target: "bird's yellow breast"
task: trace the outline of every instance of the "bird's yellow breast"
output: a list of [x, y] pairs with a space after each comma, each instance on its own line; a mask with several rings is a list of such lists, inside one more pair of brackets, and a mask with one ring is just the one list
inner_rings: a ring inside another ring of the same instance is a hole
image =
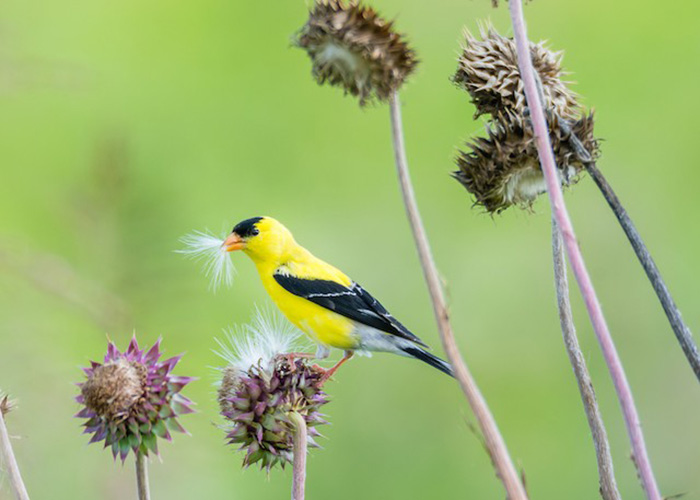
[[[353, 349], [358, 347], [359, 339], [353, 332], [355, 328], [354, 323], [349, 319], [299, 296], [293, 294], [284, 289], [274, 278], [274, 274], [279, 268], [258, 264], [258, 269], [263, 285], [272, 299], [289, 321], [310, 336], [313, 340], [334, 348], [343, 349]], [[329, 276], [327, 272], [322, 272], [320, 277], [318, 269], [312, 276], [316, 279], [333, 279], [349, 286], [350, 281], [345, 275], [339, 276]], [[295, 276], [304, 278], [307, 273], [298, 265], [291, 264], [294, 268], [289, 271]]]
[[354, 334], [355, 324], [349, 319], [304, 298], [293, 294], [281, 286], [274, 278], [277, 273], [310, 280], [329, 280], [347, 287], [351, 286], [352, 280], [338, 269], [316, 257], [296, 243], [288, 229], [270, 217], [262, 217], [255, 225], [257, 232], [248, 238], [243, 250], [255, 263], [265, 289], [278, 307], [291, 322], [317, 342], [340, 349], [354, 349], [359, 346], [360, 338]]

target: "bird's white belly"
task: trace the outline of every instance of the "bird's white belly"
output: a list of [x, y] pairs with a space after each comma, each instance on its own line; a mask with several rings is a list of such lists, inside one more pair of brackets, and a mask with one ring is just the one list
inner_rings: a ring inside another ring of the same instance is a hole
[[364, 352], [368, 353], [375, 352], [388, 352], [406, 356], [405, 352], [401, 350], [401, 347], [415, 347], [414, 343], [400, 337], [383, 332], [377, 329], [363, 324], [355, 323], [353, 334], [359, 338], [359, 345], [355, 350], [360, 353]]

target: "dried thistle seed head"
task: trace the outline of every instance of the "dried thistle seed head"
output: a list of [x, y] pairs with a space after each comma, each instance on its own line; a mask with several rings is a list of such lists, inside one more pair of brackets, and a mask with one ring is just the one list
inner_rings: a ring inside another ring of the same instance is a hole
[[177, 356], [160, 362], [160, 339], [150, 350], [140, 349], [134, 337], [125, 352], [121, 352], [110, 341], [103, 364], [92, 362], [90, 368], [83, 368], [88, 380], [79, 384], [82, 393], [75, 399], [84, 407], [75, 417], [86, 418], [84, 433], [93, 434], [90, 443], [104, 440], [105, 447], [110, 446], [114, 457], [120, 456], [123, 462], [130, 451], [147, 455], [149, 451], [157, 454], [157, 436], [171, 441], [170, 430], [186, 432], [175, 417], [192, 412], [192, 402], [179, 393], [194, 378], [175, 376], [171, 372], [182, 356]]
[[292, 460], [294, 426], [289, 417], [291, 411], [301, 415], [308, 425], [309, 446], [317, 446], [313, 438], [319, 436], [316, 426], [326, 423], [319, 410], [327, 401], [327, 395], [318, 387], [324, 373], [321, 369], [302, 359], [292, 359], [287, 355], [294, 342], [297, 333], [289, 326], [271, 321], [259, 313], [256, 321], [237, 336], [229, 338], [230, 347], [222, 345], [221, 354], [228, 364], [223, 370], [218, 395], [221, 413], [227, 422], [225, 426], [227, 443], [239, 445], [239, 450], [246, 451], [242, 464], [246, 467], [256, 463], [268, 470], [277, 465], [283, 467]]
[[414, 51], [408, 46], [404, 36], [394, 31], [393, 22], [384, 20], [371, 8], [354, 1], [347, 3], [341, 0], [319, 0], [315, 4], [306, 23], [296, 35], [295, 44], [306, 50], [313, 63], [312, 72], [318, 83], [342, 87], [345, 92], [358, 97], [362, 106], [374, 99], [385, 101], [389, 99], [393, 91], [397, 90], [414, 70], [418, 62]]
[[3, 416], [14, 410], [16, 407], [16, 401], [9, 399], [9, 395], [3, 394], [0, 390], [0, 414]]
[[[476, 116], [484, 114], [514, 113], [524, 117], [526, 106], [523, 84], [519, 71], [514, 40], [499, 35], [491, 25], [480, 28], [481, 41], [468, 31], [465, 34], [465, 46], [458, 60], [459, 66], [452, 79], [454, 83], [468, 92], [477, 108]], [[534, 67], [542, 85], [545, 109], [567, 119], [576, 119], [580, 113], [580, 105], [575, 94], [568, 87], [566, 82], [562, 80], [561, 52], [556, 53], [546, 48], [544, 42], [529, 44]]]
[[94, 368], [92, 376], [81, 386], [81, 393], [84, 399], [85, 406], [101, 417], [112, 420], [128, 413], [133, 406], [144, 393], [146, 389], [147, 379], [147, 371], [145, 366], [136, 362], [128, 361], [124, 358], [119, 358]]
[[[475, 204], [483, 206], [488, 212], [500, 212], [514, 204], [526, 208], [530, 207], [538, 195], [546, 192], [546, 185], [539, 163], [537, 151], [531, 126], [516, 115], [501, 115], [489, 125], [487, 138], [476, 138], [468, 144], [469, 151], [459, 151], [456, 162], [460, 169], [452, 174], [475, 197]], [[569, 143], [569, 136], [562, 131], [561, 119], [551, 114], [548, 118], [551, 139], [561, 183], [567, 185], [576, 182], [584, 166]], [[572, 130], [595, 159], [599, 155], [598, 143], [593, 134], [593, 113], [583, 116], [571, 124]]]

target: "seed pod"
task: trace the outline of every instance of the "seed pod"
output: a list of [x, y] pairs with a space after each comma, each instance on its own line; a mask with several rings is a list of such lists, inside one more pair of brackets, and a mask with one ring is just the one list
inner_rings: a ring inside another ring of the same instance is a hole
[[381, 18], [374, 9], [355, 2], [345, 2], [341, 0], [320, 0], [315, 3], [308, 20], [295, 37], [295, 44], [299, 47], [305, 49], [312, 61], [312, 74], [319, 84], [327, 83], [343, 88], [345, 92], [358, 97], [361, 107], [373, 100], [386, 101], [405, 81], [414, 70], [418, 62], [414, 51], [408, 46], [404, 36], [394, 31], [392, 22]]
[[[525, 208], [530, 207], [538, 195], [546, 191], [546, 185], [539, 163], [532, 127], [517, 115], [502, 115], [489, 124], [487, 131], [487, 137], [475, 139], [468, 143], [468, 150], [459, 152], [456, 159], [459, 170], [452, 174], [475, 197], [475, 203], [482, 206], [489, 212], [500, 212], [514, 204]], [[569, 142], [567, 134], [562, 131], [561, 118], [555, 115], [549, 115], [548, 122], [552, 144], [555, 155], [561, 185], [569, 185], [577, 181], [580, 174], [584, 167]], [[598, 143], [593, 134], [594, 119], [592, 112], [571, 124], [572, 131], [581, 141], [594, 158], [598, 156]]]
[[[523, 84], [518, 66], [514, 40], [502, 36], [489, 24], [480, 29], [481, 41], [468, 31], [465, 34], [465, 44], [458, 60], [458, 68], [451, 81], [469, 93], [477, 109], [475, 117], [485, 114], [490, 114], [495, 117], [500, 114], [516, 114], [524, 117], [526, 110], [526, 103]], [[533, 65], [541, 83], [545, 109], [567, 119], [577, 119], [580, 114], [580, 106], [577, 100], [578, 96], [567, 87], [568, 82], [561, 80], [565, 73], [561, 69], [562, 52], [553, 52], [546, 48], [544, 42], [529, 44]]]

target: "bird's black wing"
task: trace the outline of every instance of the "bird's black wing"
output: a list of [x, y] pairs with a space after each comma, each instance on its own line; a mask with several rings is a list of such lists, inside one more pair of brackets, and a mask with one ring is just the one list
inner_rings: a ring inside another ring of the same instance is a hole
[[308, 279], [300, 278], [285, 274], [277, 273], [273, 275], [278, 284], [291, 293], [357, 322], [377, 329], [384, 332], [409, 340], [423, 346], [428, 347], [421, 340], [397, 320], [373, 297], [359, 285], [353, 282], [350, 288], [331, 280]]

